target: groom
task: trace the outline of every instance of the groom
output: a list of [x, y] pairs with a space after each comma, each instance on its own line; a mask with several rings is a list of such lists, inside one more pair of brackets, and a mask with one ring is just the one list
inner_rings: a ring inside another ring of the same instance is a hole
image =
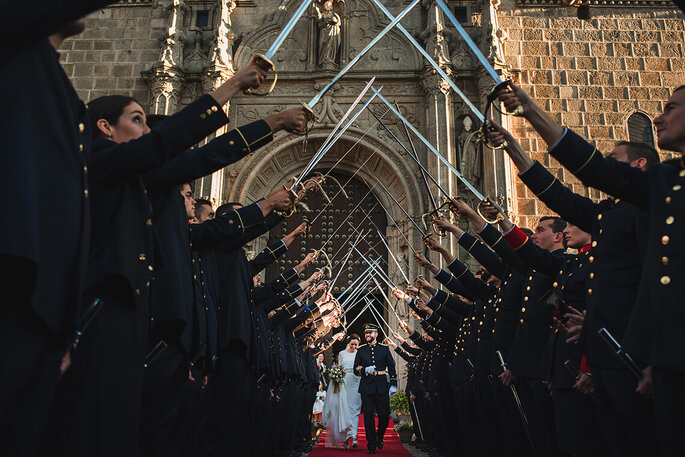
[[[383, 449], [383, 437], [389, 422], [389, 396], [397, 391], [395, 364], [389, 349], [386, 345], [377, 343], [378, 327], [373, 324], [365, 324], [364, 329], [366, 343], [358, 348], [354, 363], [355, 374], [362, 377], [359, 387], [362, 401], [362, 410], [366, 432], [368, 450], [368, 454], [375, 454], [375, 448]], [[374, 412], [378, 413], [378, 428], [377, 433], [375, 427]]]

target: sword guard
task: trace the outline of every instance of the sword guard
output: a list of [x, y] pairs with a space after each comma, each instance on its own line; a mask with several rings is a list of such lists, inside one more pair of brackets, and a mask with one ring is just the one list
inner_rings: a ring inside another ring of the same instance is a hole
[[264, 54], [255, 52], [252, 55], [255, 59], [258, 65], [263, 68], [273, 71], [274, 78], [272, 82], [266, 92], [256, 92], [255, 89], [249, 88], [242, 90], [243, 94], [247, 95], [256, 96], [266, 96], [272, 93], [275, 87], [278, 78], [278, 74], [275, 68], [275, 65], [272, 60], [265, 56]]
[[491, 220], [486, 217], [483, 213], [481, 209], [484, 204], [489, 204], [491, 203], [487, 197], [486, 197], [478, 204], [477, 209], [478, 214], [487, 222], [491, 224], [495, 224], [503, 220], [504, 220], [504, 216], [500, 213], [498, 212], [497, 216], [493, 219]]
[[512, 79], [508, 79], [496, 85], [491, 93], [488, 97], [488, 101], [492, 104], [495, 110], [502, 114], [507, 115], [517, 116], [518, 117], [523, 116], [524, 110], [522, 106], [518, 106], [514, 111], [508, 113], [503, 111], [499, 107], [499, 103], [496, 103], [497, 95], [499, 91], [504, 89], [511, 93], [512, 92], [511, 87], [513, 83]]

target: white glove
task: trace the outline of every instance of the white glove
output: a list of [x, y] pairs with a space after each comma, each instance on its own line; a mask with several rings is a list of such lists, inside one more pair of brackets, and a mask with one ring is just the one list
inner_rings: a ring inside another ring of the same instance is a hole
[[391, 396], [397, 392], [397, 387], [391, 385], [389, 389], [389, 395]]
[[373, 366], [369, 366], [365, 368], [365, 374], [368, 375], [374, 372], [376, 368], [374, 364]]

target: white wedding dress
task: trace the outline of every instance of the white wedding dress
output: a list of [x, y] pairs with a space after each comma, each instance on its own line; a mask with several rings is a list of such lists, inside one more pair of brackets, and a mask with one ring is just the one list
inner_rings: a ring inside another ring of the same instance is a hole
[[351, 419], [353, 423], [352, 436], [355, 441], [357, 438], [359, 419], [359, 415], [361, 411], [361, 396], [359, 392], [359, 388], [360, 378], [354, 374], [354, 361], [356, 356], [356, 352], [349, 352], [346, 350], [342, 350], [338, 356], [338, 363], [344, 366], [345, 374], [345, 381], [348, 397], [348, 404], [350, 411]]
[[326, 447], [338, 447], [350, 438], [357, 439], [358, 417], [361, 407], [361, 397], [358, 391], [359, 379], [353, 372], [353, 363], [356, 354], [343, 350], [338, 357], [338, 363], [343, 366], [345, 373], [344, 381], [340, 386], [339, 392], [334, 392], [334, 383], [330, 381], [327, 392], [322, 414], [322, 422], [326, 429]]

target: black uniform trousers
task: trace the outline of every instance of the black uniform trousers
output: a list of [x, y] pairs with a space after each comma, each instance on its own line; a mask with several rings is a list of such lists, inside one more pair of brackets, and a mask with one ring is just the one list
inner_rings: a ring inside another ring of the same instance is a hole
[[204, 456], [211, 457], [225, 457], [235, 455], [247, 456], [251, 454], [252, 445], [249, 438], [251, 436], [249, 416], [249, 412], [253, 405], [253, 386], [256, 385], [256, 380], [245, 354], [245, 349], [241, 342], [230, 343], [221, 353], [214, 380], [211, 386], [210, 395], [210, 402], [203, 434]]
[[82, 336], [79, 344], [71, 355], [71, 365], [59, 383], [57, 395], [50, 414], [49, 423], [40, 454], [44, 456], [87, 457], [95, 456], [112, 457], [135, 455], [138, 449], [139, 422], [143, 381], [143, 367], [147, 338], [148, 308], [144, 305], [137, 306], [121, 281], [109, 280], [85, 291], [84, 303], [92, 303], [95, 298], [100, 298], [102, 302], [100, 310]]
[[499, 379], [494, 379], [492, 386], [493, 394], [495, 405], [495, 412], [502, 427], [501, 426], [502, 441], [506, 449], [506, 455], [513, 457], [527, 457], [531, 455], [531, 448], [526, 436], [523, 421], [514, 398], [512, 390], [508, 387], [504, 386]]
[[188, 380], [190, 363], [188, 355], [179, 342], [168, 342], [169, 346], [159, 357], [150, 364], [145, 373], [141, 419], [140, 436], [142, 455], [146, 457], [166, 457], [183, 456], [184, 439], [186, 435], [186, 419], [190, 413], [194, 403], [198, 398], [201, 388], [202, 373], [196, 367], [193, 372], [194, 382]]
[[[366, 432], [367, 444], [369, 449], [375, 449], [379, 440], [381, 440], [388, 426], [389, 422], [390, 407], [389, 402], [389, 396], [387, 392], [372, 394], [361, 394], [362, 404], [362, 412], [364, 415], [364, 424]], [[374, 413], [378, 413], [378, 428], [376, 428]]]
[[534, 455], [541, 457], [548, 457], [557, 455], [555, 437], [554, 413], [552, 403], [547, 386], [540, 379], [532, 378], [520, 378], [520, 382], [517, 386], [521, 402], [528, 419], [531, 436], [534, 446]]
[[8, 308], [5, 303], [0, 308], [0, 345], [3, 349], [0, 353], [0, 440], [3, 456], [12, 457], [31, 457], [37, 454], [57, 387], [60, 362], [64, 352], [64, 341], [53, 334], [31, 310], [29, 303], [14, 303]]
[[685, 445], [685, 402], [685, 372], [653, 367], [654, 409], [661, 455], [666, 456], [682, 455]]
[[627, 369], [600, 368], [595, 366], [592, 374], [594, 390], [594, 398], [597, 405], [600, 423], [612, 457], [646, 457], [658, 455], [653, 405], [651, 401], [636, 392], [637, 378]]

